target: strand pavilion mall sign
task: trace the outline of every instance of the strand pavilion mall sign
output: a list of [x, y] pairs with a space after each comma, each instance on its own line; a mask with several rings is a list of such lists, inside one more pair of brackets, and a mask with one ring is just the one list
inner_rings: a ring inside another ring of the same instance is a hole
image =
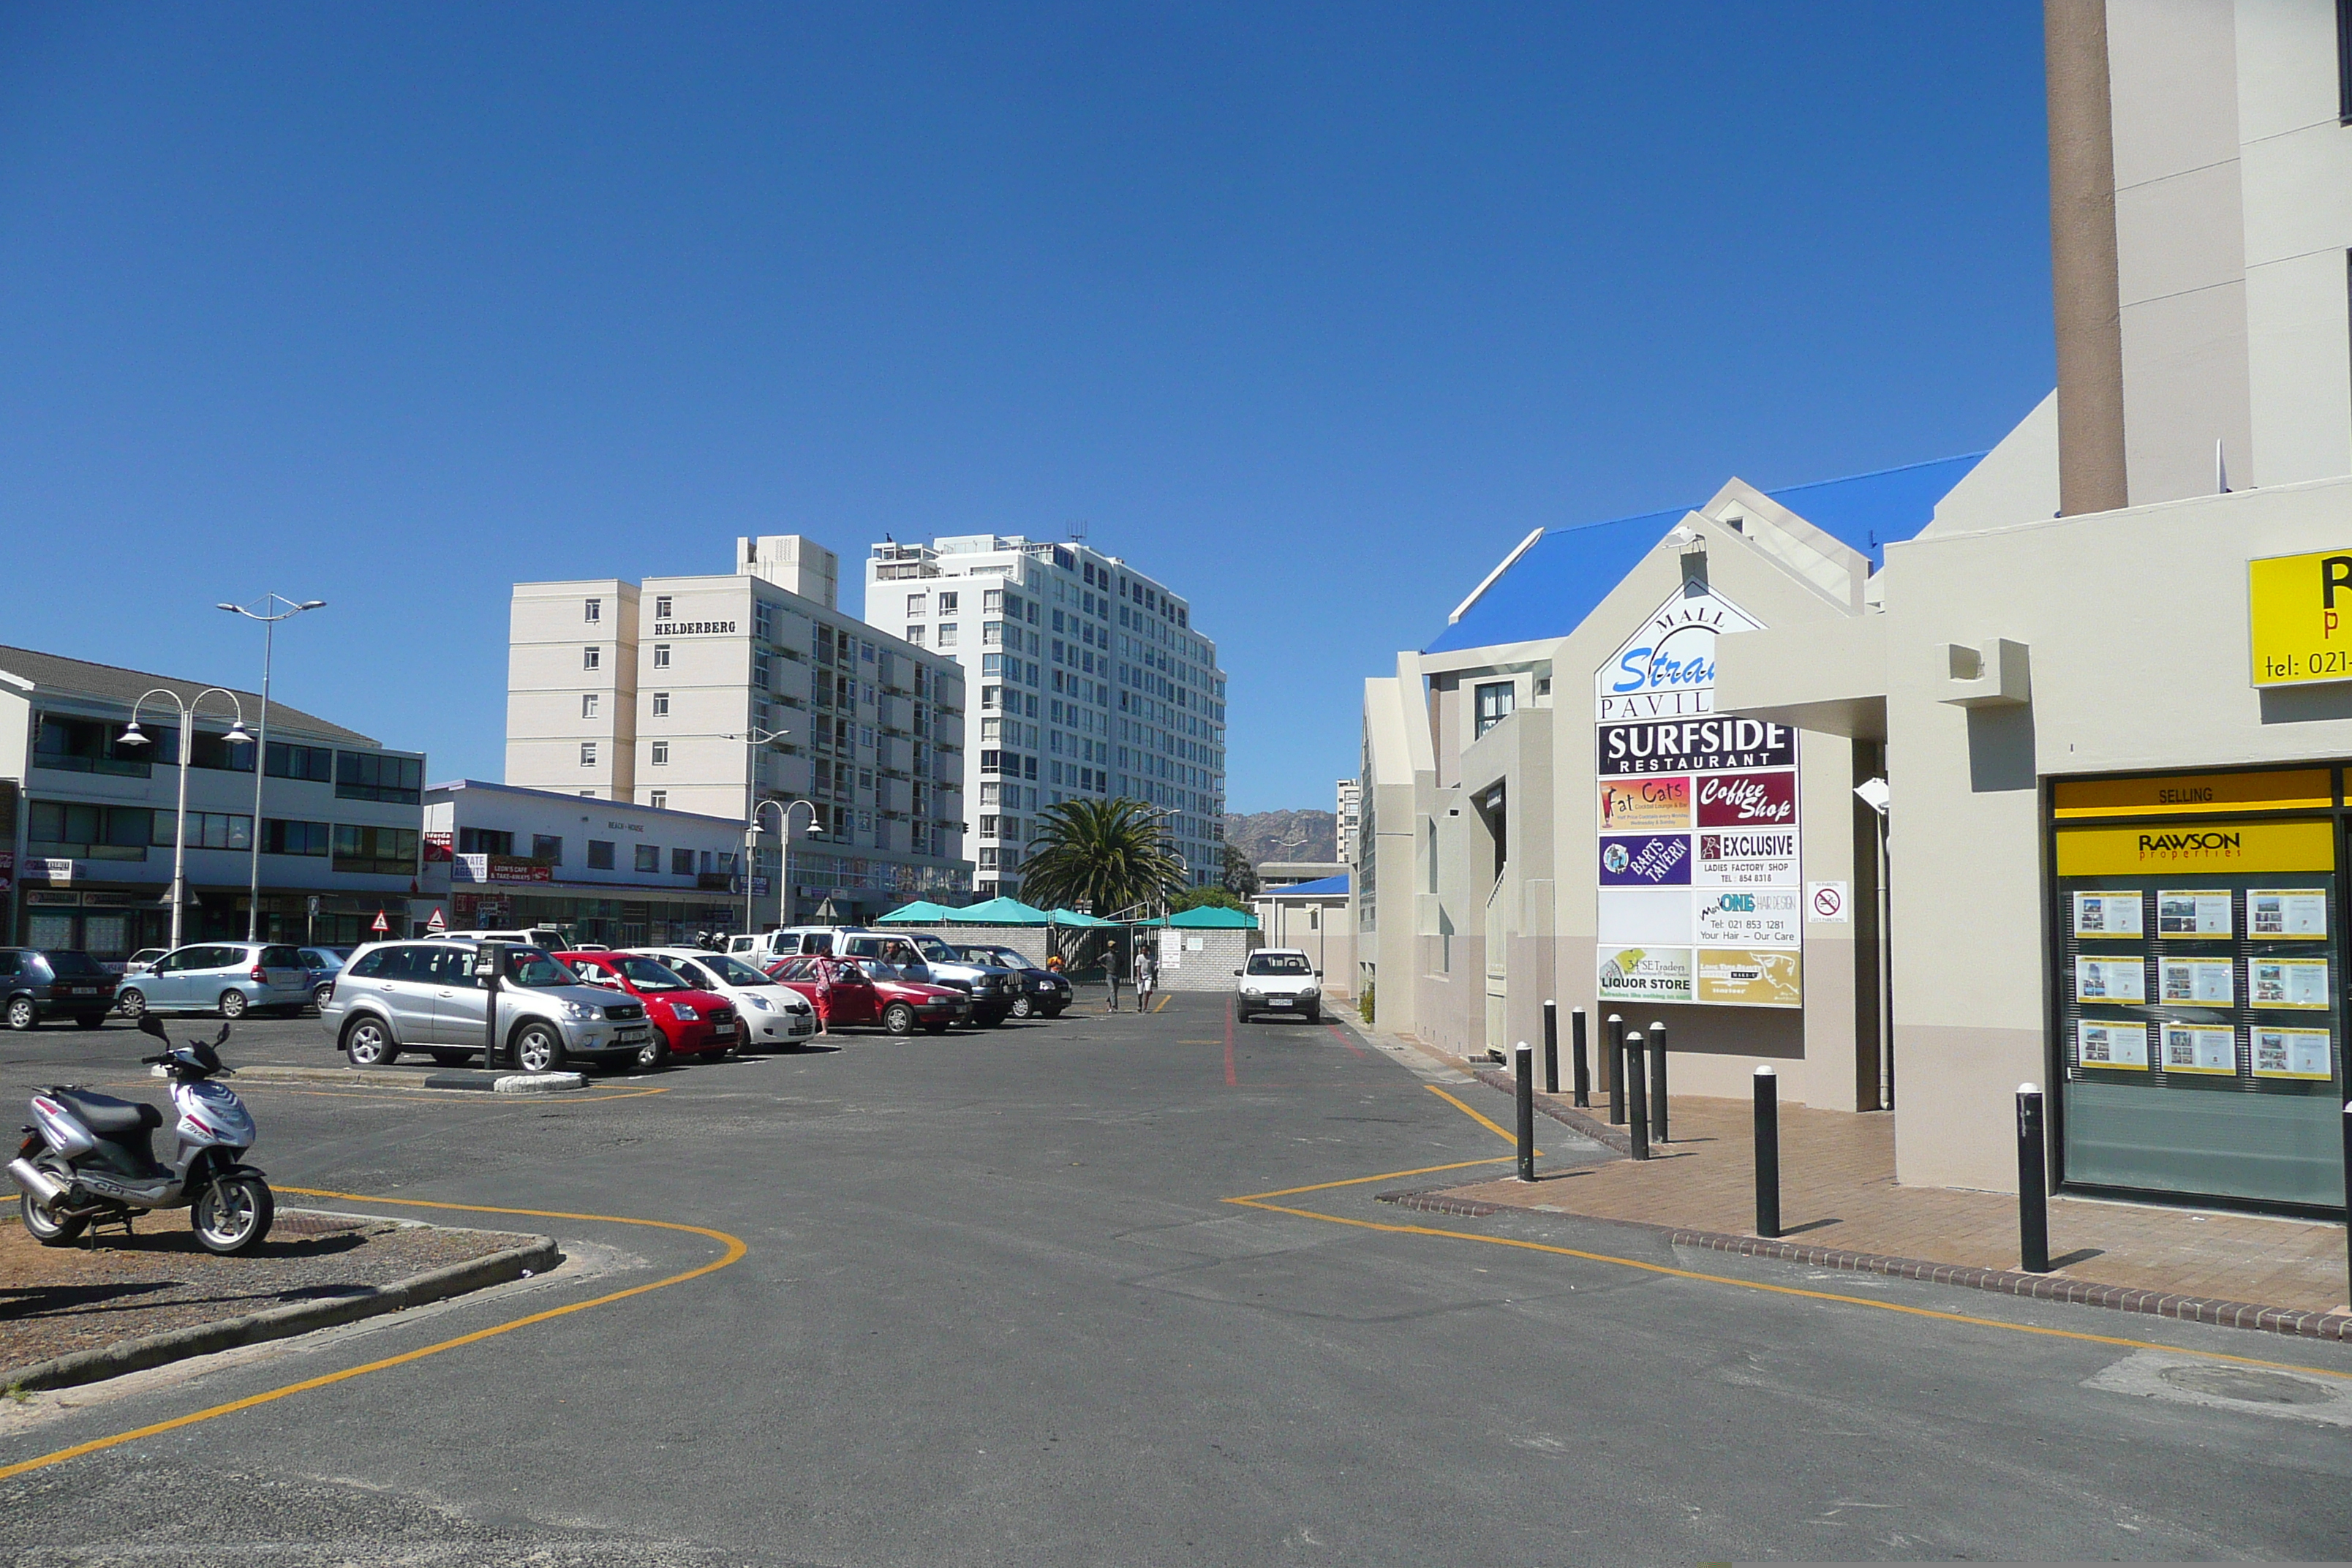
[[1760, 622], [1710, 589], [1685, 589], [1669, 599], [1621, 644], [1595, 675], [1598, 853], [1598, 995], [1602, 999], [1780, 1007], [1801, 1005], [1801, 894], [1795, 732], [1783, 725], [1713, 713], [1717, 640], [1721, 634], [1762, 629]]

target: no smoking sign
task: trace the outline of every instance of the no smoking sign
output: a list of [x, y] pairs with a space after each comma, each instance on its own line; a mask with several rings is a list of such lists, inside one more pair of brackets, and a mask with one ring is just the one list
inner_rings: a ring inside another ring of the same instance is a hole
[[1849, 885], [1843, 881], [1820, 881], [1807, 883], [1807, 912], [1810, 922], [1849, 922]]

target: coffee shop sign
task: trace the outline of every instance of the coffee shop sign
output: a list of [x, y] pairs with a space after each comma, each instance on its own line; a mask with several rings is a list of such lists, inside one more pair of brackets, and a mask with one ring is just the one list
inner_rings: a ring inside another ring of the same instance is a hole
[[1637, 628], [1596, 673], [1596, 714], [1601, 721], [1680, 718], [1711, 712], [1718, 634], [1760, 629], [1761, 624], [1727, 600], [1706, 590], [1692, 595], [1678, 592]]

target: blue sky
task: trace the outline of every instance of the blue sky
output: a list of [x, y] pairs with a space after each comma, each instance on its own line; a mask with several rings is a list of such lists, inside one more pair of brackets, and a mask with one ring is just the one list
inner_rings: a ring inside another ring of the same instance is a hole
[[278, 694], [430, 758], [434, 777], [501, 775], [507, 587], [517, 579], [724, 570], [738, 533], [803, 531], [857, 561], [882, 533], [1063, 532], [1070, 522], [1188, 593], [1230, 674], [1233, 807], [1330, 806], [1332, 779], [1355, 771], [1361, 678], [1387, 672], [1527, 531], [1700, 500], [1730, 474], [1776, 487], [1989, 447], [2052, 384], [2039, 6], [1193, 5], [8, 6], [0, 15], [0, 527], [10, 579], [0, 643], [251, 684], [259, 632], [210, 606], [270, 591], [331, 601], [279, 638]]

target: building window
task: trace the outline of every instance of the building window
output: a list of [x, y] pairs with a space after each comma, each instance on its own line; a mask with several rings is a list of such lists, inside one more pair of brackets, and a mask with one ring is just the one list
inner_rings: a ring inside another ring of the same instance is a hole
[[936, 647], [941, 649], [946, 649], [957, 647], [959, 642], [958, 626], [954, 623], [945, 623], [939, 626], [936, 642]]
[[331, 748], [308, 746], [273, 742], [268, 744], [266, 772], [270, 776], [331, 784], [333, 777], [333, 753]]
[[650, 845], [639, 845], [635, 847], [635, 871], [641, 873], [658, 873], [660, 867], [660, 848]]
[[514, 835], [508, 831], [467, 827], [458, 829], [456, 848], [457, 853], [510, 856], [514, 853]]
[[581, 717], [585, 720], [592, 720], [598, 717], [600, 701], [600, 694], [590, 693], [583, 695], [581, 701]]
[[920, 625], [909, 625], [906, 630], [906, 640], [918, 648], [925, 646], [925, 637], [926, 628]]
[[666, 717], [669, 715], [670, 708], [670, 694], [666, 691], [657, 691], [652, 694], [652, 716], [656, 717]]
[[665, 741], [655, 741], [651, 746], [651, 765], [661, 766], [668, 765], [669, 758], [669, 743]]
[[583, 742], [580, 746], [580, 764], [584, 767], [594, 767], [597, 763], [597, 743], [593, 742]]
[[906, 615], [909, 617], [919, 617], [927, 615], [929, 597], [927, 594], [916, 593], [906, 595]]
[[1483, 736], [1514, 710], [1515, 683], [1506, 681], [1481, 684], [1475, 687], [1475, 735]]
[[583, 647], [583, 668], [588, 670], [599, 669], [601, 666], [601, 650], [598, 646], [590, 645]]
[[772, 642], [775, 640], [775, 606], [770, 602], [754, 600], [754, 634], [760, 640]]
[[601, 623], [602, 599], [595, 597], [589, 597], [583, 600], [583, 621], [590, 623]]
[[662, 595], [656, 597], [654, 615], [656, 621], [666, 621], [673, 618], [674, 599], [672, 595]]
[[[144, 860], [148, 843], [171, 844], [172, 813], [146, 808], [37, 801], [28, 804], [28, 825], [31, 854], [73, 858]], [[191, 813], [189, 843], [192, 847], [201, 845], [199, 816]]]
[[331, 827], [327, 823], [264, 819], [262, 849], [266, 853], [325, 858], [331, 853]]
[[688, 848], [672, 848], [670, 856], [670, 871], [673, 876], [690, 876], [695, 874], [694, 852]]
[[336, 797], [399, 804], [417, 804], [421, 798], [423, 761], [419, 758], [396, 756], [384, 753], [338, 752], [336, 761]]
[[414, 877], [416, 872], [418, 833], [411, 829], [338, 825], [333, 827], [332, 869], [339, 872]]
[[615, 867], [615, 842], [590, 839], [587, 846], [587, 865], [589, 868], [611, 870]]
[[649, 792], [648, 804], [653, 809], [667, 809], [667, 791], [656, 789]]
[[653, 666], [656, 668], [666, 668], [670, 667], [670, 645], [664, 643], [656, 643], [653, 649]]
[[943, 616], [955, 614], [959, 610], [960, 594], [955, 591], [941, 591], [938, 596], [938, 605], [939, 613]]
[[1001, 720], [992, 717], [984, 717], [982, 721], [982, 739], [984, 743], [997, 742], [1001, 735]]
[[753, 654], [752, 664], [752, 678], [754, 685], [761, 690], [772, 689], [772, 657], [764, 652]]
[[562, 838], [559, 836], [539, 835], [534, 834], [532, 841], [531, 858], [554, 866], [560, 866], [562, 861]]
[[990, 620], [982, 625], [982, 647], [998, 647], [1003, 645], [1003, 623]]

